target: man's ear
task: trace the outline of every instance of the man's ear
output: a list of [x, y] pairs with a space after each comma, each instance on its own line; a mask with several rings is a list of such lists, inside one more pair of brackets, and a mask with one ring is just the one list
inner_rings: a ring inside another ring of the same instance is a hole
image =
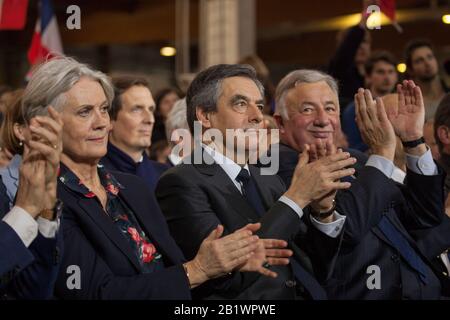
[[283, 119], [280, 114], [274, 114], [273, 117], [275, 119], [277, 126], [281, 133], [284, 133], [285, 131]]
[[450, 145], [450, 139], [449, 128], [446, 126], [442, 125], [437, 128], [436, 133], [437, 137], [442, 144], [446, 145]]
[[199, 107], [196, 107], [196, 116], [198, 120], [204, 128], [208, 129], [211, 128], [210, 113], [206, 112], [203, 108]]
[[19, 124], [20, 123], [14, 123], [13, 128], [14, 134], [20, 141], [24, 141], [25, 139], [24, 130], [24, 126]]

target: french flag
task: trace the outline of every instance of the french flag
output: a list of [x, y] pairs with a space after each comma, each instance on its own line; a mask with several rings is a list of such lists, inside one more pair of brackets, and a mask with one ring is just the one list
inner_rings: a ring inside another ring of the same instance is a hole
[[55, 56], [63, 55], [63, 51], [59, 32], [56, 17], [50, 0], [40, 0], [40, 18], [38, 18], [30, 47], [28, 51], [28, 59], [31, 66], [38, 64]]
[[0, 0], [0, 30], [19, 30], [24, 28], [26, 21], [26, 17], [28, 4], [28, 0]]

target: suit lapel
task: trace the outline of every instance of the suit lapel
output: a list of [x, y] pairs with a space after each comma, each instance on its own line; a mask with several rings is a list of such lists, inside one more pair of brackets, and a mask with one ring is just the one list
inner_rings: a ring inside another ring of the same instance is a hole
[[130, 261], [137, 270], [141, 272], [141, 267], [137, 258], [133, 253], [129, 244], [126, 240], [119, 232], [117, 228], [101, 207], [99, 203], [92, 199], [86, 198], [82, 198], [78, 200], [79, 205], [106, 235]]
[[231, 204], [229, 207], [238, 215], [244, 219], [246, 223], [258, 221], [261, 220], [259, 216], [243, 197], [234, 183], [222, 168], [205, 152], [202, 152], [206, 163], [198, 164], [194, 164], [195, 167], [199, 172], [207, 177], [213, 187], [217, 187], [218, 191], [222, 193], [227, 203]]

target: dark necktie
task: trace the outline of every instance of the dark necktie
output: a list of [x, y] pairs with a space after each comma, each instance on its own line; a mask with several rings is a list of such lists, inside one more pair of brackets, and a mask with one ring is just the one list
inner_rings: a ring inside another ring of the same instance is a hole
[[[258, 191], [255, 183], [246, 169], [242, 168], [236, 179], [240, 183], [243, 196], [251, 207], [262, 217], [266, 211], [262, 204], [262, 200]], [[302, 267], [295, 257], [293, 257], [289, 260], [295, 277], [307, 290], [310, 294], [313, 299], [318, 300], [322, 300], [326, 299], [326, 295], [322, 288], [318, 285], [314, 278]]]
[[265, 214], [265, 210], [262, 204], [261, 198], [257, 189], [256, 185], [250, 175], [247, 169], [242, 168], [236, 179], [241, 185], [242, 194], [245, 199], [251, 207], [255, 210], [257, 214], [261, 217]]
[[424, 284], [427, 284], [426, 274], [426, 266], [423, 261], [400, 232], [389, 220], [386, 216], [383, 216], [378, 225], [378, 226], [382, 232], [391, 243], [399, 252], [406, 262], [418, 273], [421, 280]]

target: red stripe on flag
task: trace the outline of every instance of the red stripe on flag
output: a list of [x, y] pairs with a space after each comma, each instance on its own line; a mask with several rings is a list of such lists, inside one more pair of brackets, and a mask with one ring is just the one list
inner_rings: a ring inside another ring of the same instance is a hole
[[28, 51], [28, 59], [31, 65], [33, 65], [40, 62], [44, 59], [45, 59], [49, 56], [49, 52], [47, 48], [42, 45], [41, 38], [41, 34], [37, 32], [35, 32], [32, 39], [31, 45]]
[[394, 0], [381, 0], [380, 3], [380, 9], [391, 21], [395, 21], [396, 19], [396, 1]]
[[2, 6], [0, 9], [1, 14], [0, 21], [0, 29], [19, 30], [25, 27], [27, 11], [28, 4], [28, 0], [4, 0], [0, 3]]

